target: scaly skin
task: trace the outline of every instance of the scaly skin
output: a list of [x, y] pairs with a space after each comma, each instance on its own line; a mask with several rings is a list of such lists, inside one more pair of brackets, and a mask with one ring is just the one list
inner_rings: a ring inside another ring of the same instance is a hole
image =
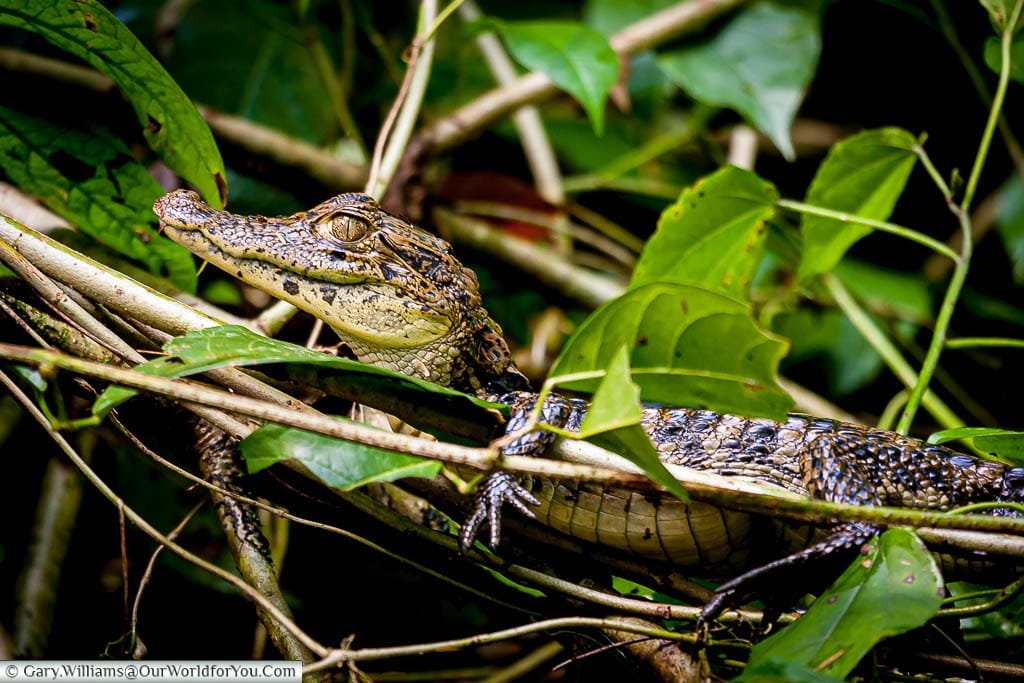
[[[200, 256], [241, 279], [316, 316], [332, 327], [361, 360], [513, 404], [509, 433], [521, 427], [535, 400], [513, 364], [499, 328], [482, 306], [475, 275], [455, 259], [447, 243], [381, 210], [370, 196], [341, 194], [303, 213], [284, 218], [244, 217], [210, 208], [194, 192], [177, 191], [160, 198], [154, 206], [165, 234]], [[824, 419], [792, 414], [784, 424], [696, 410], [647, 407], [643, 423], [664, 462], [758, 480], [804, 496], [836, 502], [943, 510], [979, 501], [1024, 501], [1024, 469], [1008, 468], [893, 433]], [[469, 544], [484, 524], [490, 525], [492, 546], [500, 539], [500, 507], [507, 502], [562, 532], [645, 556], [687, 566], [734, 566], [749, 547], [750, 517], [696, 502], [685, 506], [669, 496], [655, 497], [564, 482], [534, 481], [528, 491], [507, 474], [495, 473], [482, 487], [476, 512], [463, 529], [462, 543]], [[785, 571], [811, 571], [823, 560], [846, 559], [880, 529], [868, 524], [838, 525], [825, 540], [724, 584], [704, 613], [707, 618], [764, 590]], [[578, 429], [587, 403], [551, 396], [543, 409], [544, 421]], [[507, 453], [539, 455], [554, 437], [548, 432], [534, 432], [505, 447]]]

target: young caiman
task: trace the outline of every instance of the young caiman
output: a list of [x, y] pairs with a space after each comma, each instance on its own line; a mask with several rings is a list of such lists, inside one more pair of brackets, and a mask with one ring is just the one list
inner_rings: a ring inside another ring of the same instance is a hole
[[[210, 208], [194, 192], [179, 190], [159, 198], [154, 207], [165, 234], [197, 255], [254, 286], [307, 311], [332, 327], [358, 359], [513, 405], [508, 433], [520, 429], [535, 401], [527, 382], [515, 367], [501, 331], [482, 305], [475, 274], [455, 258], [448, 243], [382, 210], [370, 196], [355, 193], [336, 196], [305, 212], [282, 218], [237, 215]], [[647, 407], [643, 423], [664, 462], [758, 480], [808, 497], [851, 504], [900, 506], [941, 510], [981, 501], [1024, 502], [1024, 468], [1009, 468], [894, 433], [825, 419], [792, 414], [784, 423], [719, 414], [704, 410]], [[462, 529], [461, 540], [466, 547], [486, 523], [493, 547], [500, 539], [500, 509], [505, 502], [559, 530], [581, 538], [683, 565], [731, 565], [749, 544], [750, 521], [747, 515], [700, 503], [683, 504], [670, 496], [654, 500], [637, 492], [607, 490], [565, 482], [533, 482], [529, 491], [508, 473], [495, 472], [481, 485], [474, 513]], [[704, 610], [705, 619], [761, 593], [785, 571], [844, 564], [880, 529], [872, 524], [848, 523], [833, 527], [825, 539], [723, 584]], [[543, 408], [544, 421], [577, 429], [588, 404], [551, 395]], [[506, 453], [539, 455], [553, 440], [549, 432], [534, 432], [505, 446]]]

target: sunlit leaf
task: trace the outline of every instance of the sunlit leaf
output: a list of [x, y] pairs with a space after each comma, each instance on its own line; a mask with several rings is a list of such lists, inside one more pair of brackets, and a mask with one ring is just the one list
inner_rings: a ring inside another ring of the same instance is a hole
[[744, 295], [759, 264], [765, 240], [765, 222], [774, 215], [778, 194], [773, 185], [746, 170], [727, 166], [684, 190], [678, 201], [662, 212], [656, 232], [648, 241], [635, 268], [630, 288], [654, 282], [672, 282], [695, 285], [739, 297]]
[[532, 21], [512, 22], [488, 21], [498, 30], [514, 59], [528, 69], [543, 72], [557, 85], [575, 97], [585, 109], [598, 136], [602, 133], [604, 125], [604, 107], [608, 94], [618, 78], [619, 68], [618, 57], [601, 34], [579, 23], [556, 21]]
[[[654, 283], [636, 288], [602, 306], [583, 322], [567, 343], [551, 371], [553, 376], [606, 369], [623, 343], [631, 350], [630, 366], [633, 380], [639, 384], [644, 401], [780, 418], [791, 405], [791, 400], [776, 382], [777, 365], [787, 346], [786, 341], [760, 329], [752, 319], [749, 307], [740, 301], [698, 287], [668, 283]], [[591, 392], [598, 386], [594, 380], [570, 382], [568, 388]]]
[[869, 552], [856, 560], [831, 587], [815, 600], [808, 612], [793, 624], [754, 646], [748, 664], [752, 668], [773, 658], [793, 662], [834, 676], [845, 677], [879, 640], [920, 627], [935, 615], [942, 602], [942, 578], [934, 559], [916, 535], [904, 529], [894, 527], [872, 542]]
[[[806, 203], [875, 220], [884, 220], [889, 217], [916, 161], [914, 150], [917, 140], [906, 131], [894, 127], [862, 132], [835, 145], [819, 168], [807, 194]], [[870, 227], [819, 216], [805, 215], [802, 219], [804, 250], [799, 272], [802, 279], [830, 271], [836, 266], [849, 247], [872, 231]]]
[[107, 9], [95, 0], [55, 0], [47, 2], [25, 2], [21, 0], [0, 0], [0, 23], [35, 32], [58, 47], [74, 55], [111, 78], [126, 96], [134, 109], [143, 133], [151, 148], [159, 154], [166, 164], [198, 189], [206, 201], [216, 208], [222, 208], [226, 193], [224, 165], [209, 129], [191, 101], [137, 38]]
[[821, 44], [817, 3], [798, 4], [761, 1], [742, 11], [707, 42], [661, 53], [658, 64], [676, 84], [697, 100], [712, 105], [729, 107], [739, 112], [756, 128], [765, 133], [788, 159], [795, 158], [789, 131], [796, 113], [816, 70]]

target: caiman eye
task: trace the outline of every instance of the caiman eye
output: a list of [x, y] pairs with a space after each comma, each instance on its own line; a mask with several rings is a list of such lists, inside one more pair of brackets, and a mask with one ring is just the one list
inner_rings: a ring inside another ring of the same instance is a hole
[[362, 238], [369, 232], [370, 228], [369, 224], [360, 218], [344, 214], [337, 214], [329, 221], [328, 226], [333, 237], [343, 242], [355, 242]]

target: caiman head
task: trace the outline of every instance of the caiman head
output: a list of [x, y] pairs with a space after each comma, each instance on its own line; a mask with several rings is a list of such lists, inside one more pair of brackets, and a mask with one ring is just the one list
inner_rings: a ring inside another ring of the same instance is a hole
[[249, 284], [290, 303], [326, 322], [362, 361], [479, 394], [488, 383], [517, 372], [512, 365], [508, 348], [499, 329], [482, 305], [475, 274], [456, 260], [448, 243], [382, 210], [370, 196], [357, 193], [338, 195], [309, 210], [286, 217], [241, 216], [209, 207], [195, 192], [179, 190], [159, 198], [153, 206], [165, 234], [199, 256]]

